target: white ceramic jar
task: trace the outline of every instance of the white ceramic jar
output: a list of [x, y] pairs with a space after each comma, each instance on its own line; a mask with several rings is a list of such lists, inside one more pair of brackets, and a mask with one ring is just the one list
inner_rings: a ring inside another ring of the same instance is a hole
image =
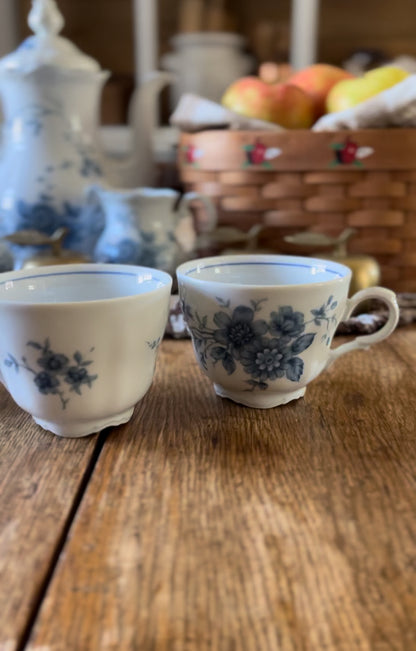
[[245, 52], [245, 39], [238, 34], [223, 32], [196, 32], [175, 35], [172, 40], [173, 52], [162, 57], [161, 63], [163, 68], [175, 74], [176, 81], [171, 88], [171, 107], [173, 111], [182, 94], [189, 92], [197, 94], [213, 101], [219, 101], [227, 87], [238, 78], [246, 75], [254, 70], [254, 58]]

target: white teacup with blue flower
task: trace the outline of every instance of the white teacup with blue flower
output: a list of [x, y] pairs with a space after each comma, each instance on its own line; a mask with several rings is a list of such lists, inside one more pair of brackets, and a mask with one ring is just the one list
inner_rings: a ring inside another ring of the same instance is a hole
[[146, 393], [153, 379], [157, 352], [167, 321], [172, 277], [165, 272], [145, 267], [109, 264], [70, 264], [7, 272], [0, 275], [0, 378], [17, 404], [29, 413], [40, 426], [60, 436], [80, 437], [129, 421], [136, 404]]
[[[200, 366], [213, 382], [217, 394], [249, 407], [268, 408], [280, 405], [303, 396], [307, 385], [335, 360], [345, 353], [357, 349], [364, 349], [390, 335], [397, 325], [399, 314], [395, 294], [386, 288], [376, 287], [363, 290], [348, 298], [351, 269], [336, 262], [306, 257], [248, 254], [206, 258], [185, 262], [177, 270], [180, 297], [185, 319], [191, 334], [195, 353]], [[384, 301], [389, 313], [386, 324], [376, 333], [359, 337], [332, 350], [331, 343], [338, 324], [347, 318], [359, 303], [373, 298]]]

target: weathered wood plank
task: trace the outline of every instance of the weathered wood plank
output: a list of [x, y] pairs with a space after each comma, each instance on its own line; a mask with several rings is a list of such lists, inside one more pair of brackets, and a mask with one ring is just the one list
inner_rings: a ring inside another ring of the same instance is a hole
[[416, 575], [415, 462], [416, 375], [405, 362], [406, 341], [400, 356], [393, 344], [384, 342], [370, 351], [347, 354], [310, 386], [304, 399], [273, 410], [251, 410], [217, 398], [193, 361], [189, 342], [163, 342], [155, 384], [136, 410], [132, 423], [117, 429], [107, 439], [47, 594], [28, 649], [69, 650], [238, 651], [408, 650], [416, 646]]
[[407, 365], [411, 371], [416, 373], [416, 325], [410, 325], [406, 327], [399, 328], [395, 331], [394, 336], [390, 340], [390, 344]]
[[88, 466], [97, 441], [96, 437], [79, 440], [61, 439], [44, 431], [32, 421], [31, 417], [17, 407], [4, 388], [0, 385], [0, 620], [0, 651], [12, 651], [17, 648], [41, 596], [44, 583], [47, 578], [68, 517], [83, 476]]

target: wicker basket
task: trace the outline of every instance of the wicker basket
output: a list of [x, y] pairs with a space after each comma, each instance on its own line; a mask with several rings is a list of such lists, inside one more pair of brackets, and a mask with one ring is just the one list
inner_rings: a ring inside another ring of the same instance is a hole
[[356, 233], [349, 244], [349, 253], [373, 255], [381, 266], [382, 284], [399, 292], [416, 292], [416, 129], [379, 129], [370, 130], [314, 133], [310, 131], [267, 132], [216, 130], [181, 135], [179, 150], [179, 168], [180, 178], [187, 190], [194, 190], [210, 196], [218, 206], [219, 224], [237, 226], [245, 230], [256, 224], [263, 224], [262, 240], [267, 249], [279, 252], [294, 252], [284, 240], [284, 236], [306, 230], [318, 231], [336, 237], [345, 227], [355, 227]]

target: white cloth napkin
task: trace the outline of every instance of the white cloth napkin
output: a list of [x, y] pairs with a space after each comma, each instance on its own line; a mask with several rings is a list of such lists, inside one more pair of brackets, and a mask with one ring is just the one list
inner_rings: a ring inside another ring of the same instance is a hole
[[182, 95], [177, 106], [170, 117], [170, 124], [178, 128], [182, 131], [192, 132], [215, 127], [221, 128], [225, 127], [235, 130], [255, 130], [284, 131], [284, 128], [276, 124], [261, 120], [246, 117], [238, 114], [224, 107], [220, 104], [194, 94], [187, 93]]

